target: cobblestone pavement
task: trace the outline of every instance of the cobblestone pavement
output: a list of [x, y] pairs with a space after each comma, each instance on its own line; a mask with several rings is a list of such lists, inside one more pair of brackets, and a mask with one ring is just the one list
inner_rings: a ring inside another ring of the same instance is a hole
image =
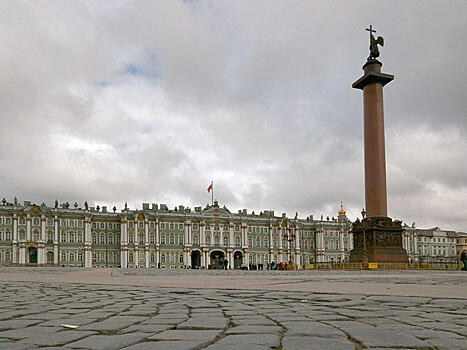
[[[360, 293], [317, 293], [304, 290], [290, 292], [269, 287], [261, 290], [244, 290], [240, 284], [236, 289], [184, 288], [158, 288], [142, 285], [118, 285], [108, 284], [113, 277], [101, 277], [103, 284], [83, 280], [72, 283], [68, 280], [48, 282], [4, 281], [6, 269], [0, 269], [0, 349], [56, 349], [60, 348], [81, 349], [220, 349], [389, 349], [467, 349], [467, 298], [379, 295], [370, 294], [364, 290]], [[147, 279], [163, 279], [169, 275], [182, 280], [192, 275], [190, 271], [177, 272], [165, 271], [146, 272], [138, 271], [129, 273], [143, 275]], [[83, 278], [76, 270], [47, 270], [43, 273], [38, 270], [23, 269], [19, 274], [28, 277], [49, 275], [62, 276], [76, 275]], [[447, 285], [449, 281], [465, 289], [467, 274], [441, 274], [439, 280]], [[406, 275], [394, 273], [386, 274], [385, 284], [394, 276], [395, 284]], [[205, 276], [222, 278], [219, 273], [206, 272], [198, 272], [198, 280]], [[425, 280], [423, 272], [408, 275], [415, 281]], [[245, 279], [257, 279], [258, 273], [240, 274]], [[229, 271], [224, 277], [234, 279], [240, 272]], [[341, 273], [343, 285], [347, 279], [353, 282], [350, 274]], [[87, 270], [91, 274], [103, 274], [102, 270]], [[292, 271], [282, 277], [297, 278]], [[75, 330], [63, 325], [79, 326]], [[313, 278], [318, 275], [308, 273]], [[374, 275], [377, 280], [381, 275]]]

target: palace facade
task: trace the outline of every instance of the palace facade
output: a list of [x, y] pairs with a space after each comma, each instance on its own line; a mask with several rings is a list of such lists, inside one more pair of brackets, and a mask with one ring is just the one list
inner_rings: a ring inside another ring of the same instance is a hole
[[104, 206], [79, 208], [76, 202], [72, 208], [66, 203], [50, 207], [44, 204], [36, 205], [26, 201], [21, 206], [16, 199], [10, 204], [4, 199], [0, 206], [0, 265], [38, 265], [101, 267], [188, 268], [221, 268], [224, 263], [231, 269], [235, 269], [263, 264], [264, 268], [271, 262], [293, 264], [301, 268], [310, 264], [325, 262], [346, 262], [353, 245], [350, 222], [342, 205], [337, 217], [315, 220], [312, 215], [304, 219], [290, 218], [283, 214], [279, 216], [268, 210], [256, 214], [245, 209], [232, 214], [225, 206], [220, 207], [217, 201], [205, 207], [186, 208], [181, 206], [170, 210], [166, 205], [143, 203], [141, 210], [131, 210], [126, 207], [119, 213], [115, 206], [111, 211]]

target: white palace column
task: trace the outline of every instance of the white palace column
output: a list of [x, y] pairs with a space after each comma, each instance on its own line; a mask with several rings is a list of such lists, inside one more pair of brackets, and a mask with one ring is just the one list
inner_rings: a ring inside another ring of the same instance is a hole
[[145, 268], [149, 268], [149, 222], [147, 216], [145, 216], [144, 226], [145, 238]]
[[324, 262], [324, 230], [322, 225], [320, 224], [317, 229], [316, 232], [316, 240], [315, 238], [316, 244], [316, 256], [315, 260], [318, 264]]
[[191, 268], [191, 264], [190, 247], [191, 243], [190, 236], [191, 223], [190, 221], [186, 221], [184, 225], [184, 250], [183, 255], [184, 253], [184, 263], [185, 267], [187, 267]]
[[[57, 215], [55, 215], [54, 218], [54, 236], [53, 240], [54, 250], [54, 265], [58, 265], [59, 263], [59, 252], [58, 248], [59, 234], [59, 230], [58, 223], [59, 225], [59, 220]], [[86, 249], [85, 251], [85, 264], [86, 262]], [[85, 243], [87, 238], [86, 233], [85, 235]], [[87, 219], [89, 218], [85, 218], [85, 223]]]
[[339, 246], [340, 258], [340, 262], [344, 262], [345, 261], [345, 257], [344, 240], [344, 229], [341, 227], [339, 231]]
[[26, 223], [26, 241], [30, 241], [32, 240], [31, 233], [31, 219], [30, 214], [27, 214]]
[[45, 254], [46, 231], [46, 219], [45, 215], [41, 215], [41, 229], [40, 242], [37, 243], [37, 255], [38, 253], [37, 259], [37, 263], [41, 265], [46, 263]]
[[128, 266], [128, 234], [127, 219], [124, 217], [122, 217], [121, 224], [121, 268], [127, 268]]
[[295, 265], [297, 266], [297, 270], [301, 268], [300, 261], [300, 253], [301, 255], [300, 246], [299, 227], [297, 226], [296, 225], [293, 229], [293, 231], [295, 239]]
[[282, 242], [283, 244], [282, 235], [282, 228], [280, 225], [278, 228], [278, 241], [279, 253], [278, 257], [279, 263], [283, 262], [283, 249]]
[[268, 249], [269, 255], [269, 264], [274, 261], [273, 248], [273, 227], [271, 223], [269, 226], [269, 245]]
[[231, 248], [227, 250], [228, 254], [228, 260], [229, 268], [232, 269], [234, 268], [234, 257], [233, 253], [234, 245], [234, 226], [233, 222], [229, 222], [229, 248]]
[[[91, 223], [91, 216], [87, 216], [89, 217], [85, 217], [84, 229], [85, 241], [85, 245], [84, 249], [85, 255], [85, 267], [92, 267], [92, 244]], [[58, 238], [58, 226], [57, 228], [57, 240]], [[58, 218], [56, 224], [57, 226], [58, 224]]]
[[13, 217], [13, 224], [12, 243], [13, 241], [12, 248], [12, 261], [14, 264], [18, 264], [19, 263], [18, 254], [18, 238], [17, 221], [18, 219], [16, 214], [14, 214]]
[[134, 267], [137, 268], [138, 268], [139, 264], [139, 235], [138, 222], [136, 216], [134, 219]]
[[156, 268], [158, 268], [160, 261], [160, 231], [159, 227], [160, 223], [158, 218], [156, 218], [155, 226], [156, 234], [156, 247], [155, 264]]

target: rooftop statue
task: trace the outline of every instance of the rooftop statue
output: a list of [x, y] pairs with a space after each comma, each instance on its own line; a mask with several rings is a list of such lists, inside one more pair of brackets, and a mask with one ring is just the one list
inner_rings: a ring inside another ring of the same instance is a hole
[[368, 61], [372, 59], [375, 59], [380, 56], [380, 51], [379, 53], [378, 45], [384, 46], [384, 41], [383, 37], [379, 36], [376, 40], [372, 33], [376, 33], [376, 31], [372, 29], [372, 25], [370, 25], [370, 28], [366, 28], [366, 30], [370, 32], [370, 45], [369, 47], [370, 51], [370, 55], [367, 59]]

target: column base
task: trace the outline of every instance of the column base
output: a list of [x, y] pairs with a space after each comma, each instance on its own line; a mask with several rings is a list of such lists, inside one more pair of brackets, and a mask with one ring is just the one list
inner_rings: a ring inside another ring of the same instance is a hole
[[352, 263], [359, 263], [363, 262], [374, 263], [408, 263], [408, 256], [406, 251], [402, 245], [402, 235], [403, 229], [400, 221], [393, 221], [388, 217], [373, 217], [366, 218], [361, 221], [357, 219], [353, 224], [352, 232], [354, 237], [354, 249], [350, 251], [349, 261]]

